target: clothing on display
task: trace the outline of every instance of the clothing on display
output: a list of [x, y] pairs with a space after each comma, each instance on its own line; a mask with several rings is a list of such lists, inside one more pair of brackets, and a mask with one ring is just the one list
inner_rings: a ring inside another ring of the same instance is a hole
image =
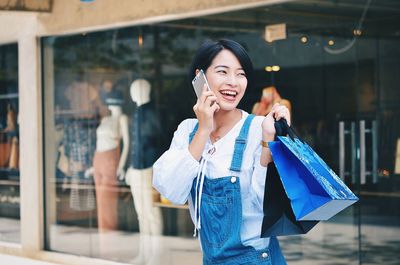
[[7, 134], [2, 132], [0, 132], [0, 167], [6, 167], [8, 164], [10, 156], [11, 150], [11, 144], [8, 140]]
[[265, 116], [271, 111], [273, 105], [277, 103], [278, 103], [285, 106], [291, 111], [291, 104], [289, 100], [282, 98], [277, 90], [275, 86], [271, 86], [264, 88], [262, 92], [262, 96], [259, 102], [255, 103], [253, 107], [252, 112], [254, 115], [258, 115]]
[[159, 155], [158, 150], [158, 144], [161, 131], [161, 127], [154, 106], [150, 100], [151, 85], [146, 79], [138, 79], [131, 83], [130, 92], [132, 101], [136, 103], [137, 107], [132, 117], [131, 124], [131, 163], [126, 175], [126, 182], [130, 186], [139, 223], [140, 240], [138, 253], [133, 261], [134, 264], [159, 264], [163, 263], [157, 259], [160, 257], [160, 236], [163, 232], [163, 221], [161, 209], [153, 205], [154, 197], [160, 197], [154, 195], [154, 190], [152, 186], [152, 167]]
[[92, 158], [95, 148], [95, 128], [98, 124], [96, 120], [92, 119], [76, 119], [72, 118], [64, 121], [64, 130], [63, 145], [65, 149], [65, 154], [68, 158], [69, 164], [69, 169], [71, 180], [71, 190], [70, 207], [73, 209], [83, 211], [93, 210], [95, 208], [94, 199], [94, 191], [89, 187], [84, 188], [79, 185], [82, 184], [86, 184], [90, 185], [94, 183], [92, 178], [86, 178], [84, 172], [92, 165]]
[[19, 145], [18, 132], [17, 119], [17, 115], [13, 108], [11, 104], [8, 104], [7, 111], [7, 120], [6, 118], [7, 124], [5, 129], [0, 132], [0, 167], [6, 167], [12, 169], [19, 169]]
[[18, 169], [19, 167], [19, 142], [17, 137], [15, 136], [13, 136], [11, 140], [11, 145], [10, 156], [9, 161], [8, 168], [13, 169]]
[[97, 140], [96, 145], [96, 150], [99, 151], [104, 151], [108, 150], [113, 149], [117, 146], [119, 146], [121, 138], [120, 125], [120, 121], [114, 117], [110, 116], [105, 116], [107, 117], [102, 118], [101, 122], [99, 126], [96, 131]]
[[8, 105], [7, 118], [7, 126], [4, 130], [4, 132], [16, 132], [17, 130], [17, 115], [12, 106], [10, 105]]
[[152, 168], [142, 169], [138, 170], [131, 167], [127, 172], [127, 182], [131, 187], [132, 194], [136, 211], [138, 216], [140, 231], [141, 234], [152, 235], [161, 235], [163, 227], [162, 220], [161, 212], [159, 208], [153, 206], [153, 198], [152, 175], [153, 171]]
[[95, 209], [95, 198], [94, 191], [92, 187], [93, 183], [93, 179], [89, 179], [84, 182], [81, 180], [86, 178], [84, 178], [84, 172], [76, 172], [71, 180], [70, 203], [69, 202], [70, 208], [79, 211], [89, 211]]
[[[93, 172], [95, 180], [97, 208], [98, 229], [101, 232], [118, 229], [118, 187], [117, 174], [123, 175], [123, 167], [127, 158], [129, 145], [128, 118], [122, 112], [123, 97], [121, 92], [117, 90], [111, 90], [104, 99], [105, 103], [110, 111], [110, 115], [102, 118], [100, 124], [96, 130], [96, 150], [93, 161]], [[107, 239], [101, 236], [100, 241], [101, 251], [105, 251], [104, 247], [107, 243]], [[122, 148], [122, 152], [120, 152], [120, 143], [121, 139], [123, 143]]]
[[69, 176], [71, 173], [69, 169], [69, 163], [68, 158], [65, 154], [65, 149], [64, 145], [60, 145], [58, 149], [58, 158], [57, 167], [64, 175]]
[[83, 81], [76, 81], [72, 82], [70, 86], [68, 86], [64, 93], [66, 99], [68, 103], [68, 109], [74, 111], [74, 117], [86, 118], [90, 119], [93, 115], [97, 114], [101, 106], [101, 101], [99, 93], [97, 89], [88, 82], [81, 80]]
[[96, 151], [94, 157], [93, 162], [96, 193], [98, 225], [100, 231], [115, 230], [117, 229], [118, 221], [117, 202], [118, 204], [118, 191], [116, 190], [117, 184], [117, 170], [120, 157], [119, 147], [112, 150], [100, 152]]
[[150, 102], [139, 106], [136, 110], [132, 117], [131, 128], [132, 135], [131, 140], [131, 166], [136, 169], [144, 169], [148, 168], [152, 166], [159, 156], [159, 151], [156, 144], [159, 140], [160, 132], [161, 128], [158, 117], [155, 111], [154, 105]]

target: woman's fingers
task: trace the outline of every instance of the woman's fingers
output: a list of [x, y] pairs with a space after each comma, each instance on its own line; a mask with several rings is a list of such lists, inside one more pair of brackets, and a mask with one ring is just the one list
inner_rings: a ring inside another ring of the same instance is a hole
[[198, 109], [200, 102], [198, 98], [197, 101], [195, 105], [193, 106], [193, 110], [195, 113]]
[[213, 95], [212, 96], [208, 96], [205, 101], [204, 104], [206, 107], [211, 106], [217, 101], [217, 97]]
[[199, 99], [199, 108], [208, 107], [212, 105], [213, 105], [213, 103], [217, 101], [217, 97], [216, 97], [214, 92], [209, 90], [203, 90], [203, 92], [200, 98]]
[[210, 91], [207, 91], [203, 93], [202, 94], [200, 98], [200, 101], [203, 102], [207, 99], [207, 97], [211, 96], [215, 96], [214, 92]]
[[213, 104], [210, 108], [212, 112], [213, 113], [218, 112], [220, 108], [219, 104], [218, 103], [214, 103], [216, 104]]
[[278, 109], [280, 105], [278, 104], [280, 103], [276, 103], [272, 106], [271, 111], [273, 114], [277, 109], [277, 107]]
[[273, 114], [274, 119], [278, 121], [279, 120], [283, 118], [287, 121], [287, 122], [290, 127], [290, 121], [291, 123], [290, 117], [290, 113], [289, 109], [285, 106], [283, 105], [279, 105], [278, 103], [276, 104], [275, 104], [271, 110], [271, 111]]

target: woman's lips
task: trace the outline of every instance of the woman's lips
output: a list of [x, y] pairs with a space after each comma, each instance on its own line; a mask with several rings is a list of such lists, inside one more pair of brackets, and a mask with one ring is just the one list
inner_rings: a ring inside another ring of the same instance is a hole
[[232, 102], [236, 100], [236, 98], [237, 94], [239, 93], [233, 90], [222, 90], [220, 91], [219, 91], [223, 98], [224, 99], [228, 101], [231, 101]]

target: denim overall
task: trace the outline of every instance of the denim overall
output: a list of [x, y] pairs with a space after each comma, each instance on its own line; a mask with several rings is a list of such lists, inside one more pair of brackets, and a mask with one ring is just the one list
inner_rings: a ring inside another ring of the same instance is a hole
[[[286, 263], [281, 251], [276, 237], [271, 237], [269, 247], [261, 250], [257, 250], [250, 246], [244, 246], [241, 241], [242, 205], [240, 186], [240, 178], [233, 176], [229, 176], [215, 179], [204, 178], [200, 210], [197, 214], [202, 221], [199, 231], [203, 253], [203, 264], [207, 265], [211, 264], [216, 265], [282, 265]], [[255, 115], [249, 115], [246, 119], [236, 140], [230, 170], [240, 172], [244, 152], [246, 145], [247, 137], [250, 125]], [[194, 203], [196, 195], [200, 192], [196, 188], [196, 178], [192, 187], [191, 194]], [[198, 127], [198, 123], [188, 138], [190, 143]]]

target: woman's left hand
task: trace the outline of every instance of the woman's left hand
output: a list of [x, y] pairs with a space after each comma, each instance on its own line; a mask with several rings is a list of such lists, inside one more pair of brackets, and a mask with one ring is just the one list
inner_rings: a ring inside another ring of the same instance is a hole
[[278, 103], [274, 104], [270, 112], [264, 119], [262, 123], [262, 127], [263, 139], [265, 141], [273, 141], [275, 137], [275, 133], [276, 133], [274, 125], [275, 121], [277, 121], [283, 118], [287, 121], [287, 122], [290, 127], [291, 122], [291, 118], [289, 109], [285, 106]]

